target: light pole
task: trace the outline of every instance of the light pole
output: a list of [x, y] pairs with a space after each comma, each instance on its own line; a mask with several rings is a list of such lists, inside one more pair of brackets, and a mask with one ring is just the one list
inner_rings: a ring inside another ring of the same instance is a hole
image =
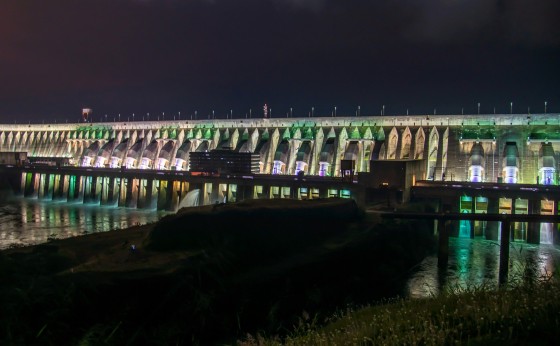
[[252, 109], [250, 109], [249, 112], [249, 118], [252, 118]]
[[480, 103], [478, 103], [478, 107], [477, 114], [480, 114]]
[[293, 117], [293, 109], [294, 108], [290, 107], [290, 117]]
[[314, 115], [314, 107], [312, 107], [311, 110], [311, 117], [315, 116]]
[[545, 101], [544, 104], [544, 113], [547, 114], [547, 101]]
[[361, 108], [358, 104], [358, 113], [357, 113], [359, 117], [360, 115]]
[[513, 102], [510, 102], [510, 114], [512, 114], [512, 112]]
[[336, 117], [336, 114], [337, 108], [338, 107], [334, 106], [334, 117]]

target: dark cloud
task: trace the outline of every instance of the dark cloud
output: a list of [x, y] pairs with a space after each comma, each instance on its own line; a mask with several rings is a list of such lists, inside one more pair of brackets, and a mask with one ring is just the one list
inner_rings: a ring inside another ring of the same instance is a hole
[[415, 14], [411, 19], [406, 32], [407, 37], [423, 42], [445, 43], [450, 42], [479, 41], [502, 42], [515, 45], [538, 46], [556, 46], [560, 44], [560, 26], [556, 25], [560, 12], [560, 2], [553, 0], [542, 0], [538, 1], [524, 0], [513, 0], [509, 1], [499, 0], [429, 0], [422, 1], [412, 0], [403, 0], [401, 4], [415, 9]]
[[223, 108], [220, 112], [231, 109], [241, 114], [268, 101], [279, 114], [292, 107], [301, 110], [314, 106], [327, 112], [336, 104], [341, 112], [351, 113], [359, 103], [364, 113], [375, 112], [384, 104], [395, 112], [429, 112], [435, 107], [457, 111], [464, 104], [507, 104], [512, 97], [520, 104], [539, 104], [546, 98], [552, 110], [559, 86], [559, 28], [556, 24], [558, 9], [557, 1], [439, 0], [168, 0], [61, 0], [54, 2], [21, 1], [0, 2], [0, 119], [23, 115], [35, 118], [71, 114], [84, 103], [103, 113], [147, 112]]

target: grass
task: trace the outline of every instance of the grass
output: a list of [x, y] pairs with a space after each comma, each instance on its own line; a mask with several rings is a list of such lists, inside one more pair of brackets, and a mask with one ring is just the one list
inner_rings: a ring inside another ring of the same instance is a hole
[[420, 299], [400, 299], [358, 309], [348, 309], [332, 316], [321, 325], [304, 314], [289, 336], [284, 338], [256, 336], [249, 335], [237, 343], [244, 346], [259, 345], [452, 345], [456, 344], [477, 345], [515, 345], [520, 344], [543, 345], [555, 344], [560, 336], [560, 285], [557, 279], [547, 275], [542, 277], [520, 278], [508, 287], [496, 288], [492, 285], [484, 285], [450, 289], [435, 297]]

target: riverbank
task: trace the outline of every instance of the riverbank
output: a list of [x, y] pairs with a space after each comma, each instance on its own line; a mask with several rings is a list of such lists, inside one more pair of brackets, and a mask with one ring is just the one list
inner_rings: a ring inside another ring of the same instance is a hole
[[479, 345], [550, 345], [557, 344], [560, 333], [560, 284], [556, 281], [547, 280], [538, 282], [529, 282], [513, 288], [504, 288], [497, 290], [481, 287], [474, 287], [464, 291], [449, 292], [428, 299], [398, 300], [388, 302], [384, 304], [356, 310], [342, 311], [324, 326], [319, 326], [313, 319], [303, 318], [297, 328], [287, 338], [250, 336], [237, 343], [241, 346], [311, 345], [446, 345], [458, 344]]
[[37, 246], [0, 251], [1, 343], [14, 344], [100, 344], [194, 344], [233, 343], [248, 333], [266, 332], [270, 335], [284, 335], [305, 313], [322, 318], [349, 304], [362, 304], [398, 294], [405, 272], [424, 257], [433, 244], [430, 224], [388, 222], [368, 217], [350, 200], [329, 199], [313, 201], [264, 200], [184, 209], [153, 224], [53, 241]]

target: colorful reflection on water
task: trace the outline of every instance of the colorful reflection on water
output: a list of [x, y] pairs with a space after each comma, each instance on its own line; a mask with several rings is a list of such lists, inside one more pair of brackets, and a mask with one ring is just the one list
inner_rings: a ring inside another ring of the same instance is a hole
[[[452, 238], [449, 243], [449, 262], [446, 269], [439, 269], [437, 265], [437, 255], [428, 256], [415, 270], [406, 284], [405, 295], [412, 298], [419, 298], [437, 295], [443, 291], [479, 287], [483, 285], [495, 286], [498, 282], [500, 246], [498, 242], [480, 239]], [[560, 249], [553, 245], [535, 245], [519, 242], [515, 242], [510, 245], [509, 282], [519, 281], [528, 277], [535, 279], [552, 276], [556, 269], [560, 264]]]
[[50, 238], [61, 239], [90, 233], [103, 232], [115, 229], [120, 229], [135, 225], [151, 223], [160, 219], [166, 212], [151, 210], [142, 210], [118, 207], [59, 202], [43, 201], [23, 198], [13, 200], [7, 203], [0, 204], [0, 250], [15, 246], [33, 245], [45, 242]]

